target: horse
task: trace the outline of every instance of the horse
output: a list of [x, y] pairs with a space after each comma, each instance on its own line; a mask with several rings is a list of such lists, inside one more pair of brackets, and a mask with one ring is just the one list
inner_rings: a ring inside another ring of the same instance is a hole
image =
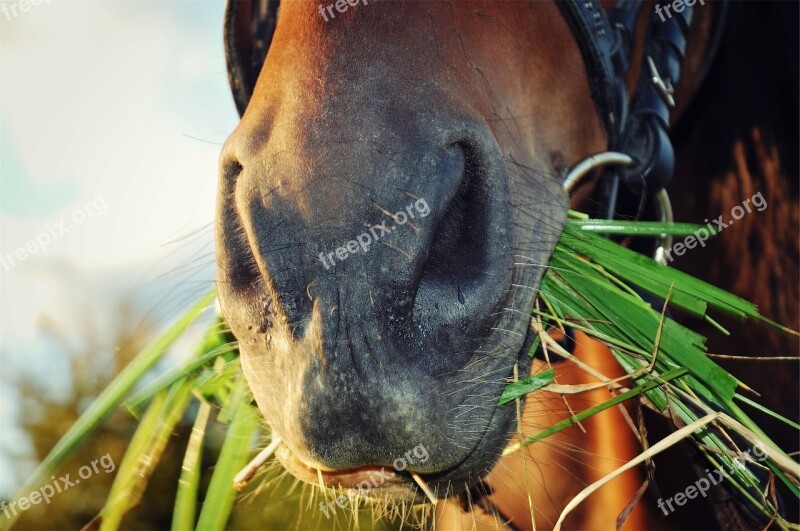
[[[530, 360], [530, 321], [539, 283], [571, 205], [608, 205], [608, 187], [595, 186], [569, 197], [563, 183], [576, 164], [621, 142], [616, 121], [649, 78], [671, 109], [652, 126], [656, 137], [695, 119], [694, 129], [674, 136], [679, 172], [670, 187], [725, 197], [715, 204], [732, 202], [731, 186], [696, 177], [697, 156], [681, 156], [697, 144], [686, 139], [699, 129], [705, 109], [693, 109], [712, 77], [714, 56], [725, 56], [725, 27], [747, 18], [747, 9], [699, 0], [678, 0], [669, 4], [620, 2], [616, 13], [612, 2], [327, 0], [321, 3], [264, 0], [231, 0], [226, 17], [226, 51], [234, 99], [242, 119], [221, 150], [216, 224], [217, 282], [222, 312], [239, 342], [242, 367], [257, 404], [278, 442], [277, 459], [294, 477], [325, 488], [354, 488], [367, 482], [370, 496], [400, 504], [439, 500], [436, 525], [551, 527], [567, 500], [601, 468], [593, 454], [604, 453], [611, 461], [635, 455], [637, 440], [621, 435], [623, 418], [598, 418], [589, 435], [570, 433], [519, 455], [520, 463], [500, 458], [510, 439], [526, 427], [546, 425], [568, 415], [558, 396], [525, 402], [524, 412], [496, 402], [508, 380], [542, 369], [542, 361]], [[613, 495], [593, 499], [567, 523], [575, 528], [610, 527], [626, 502], [638, 494], [641, 477], [633, 476]], [[679, 69], [663, 76], [649, 58], [650, 34], [666, 29], [679, 46]], [[621, 216], [642, 201], [636, 178], [616, 178], [619, 200], [610, 206]], [[798, 218], [796, 195], [772, 164], [772, 200], [786, 192], [792, 203], [772, 224]], [[661, 188], [671, 172], [669, 146], [654, 156], [650, 193]], [[759, 293], [757, 298], [782, 301], [767, 314], [797, 322], [797, 298]], [[633, 527], [657, 526], [658, 511], [644, 506], [631, 515]], [[674, 207], [683, 220], [703, 211], [683, 194]], [[798, 269], [790, 259], [770, 279], [783, 281]], [[582, 340], [586, 355], [606, 364], [610, 357]], [[768, 159], [775, 144], [752, 133]], [[628, 59], [623, 75], [610, 79], [623, 55]], [[621, 23], [628, 39], [612, 39]], [[607, 14], [625, 15], [603, 26]], [[733, 138], [717, 149], [729, 154]], [[715, 272], [724, 286], [727, 271]]]

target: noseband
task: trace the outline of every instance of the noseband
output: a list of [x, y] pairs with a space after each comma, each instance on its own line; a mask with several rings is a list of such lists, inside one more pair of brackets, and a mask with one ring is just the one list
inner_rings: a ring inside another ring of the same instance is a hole
[[[668, 134], [670, 114], [675, 105], [673, 93], [680, 79], [687, 39], [693, 20], [693, 3], [683, 2], [684, 9], [665, 19], [657, 15], [658, 8], [654, 10], [648, 26], [641, 72], [632, 96], [628, 97], [626, 81], [636, 21], [644, 0], [618, 0], [617, 5], [606, 14], [598, 0], [556, 0], [559, 9], [573, 32], [583, 57], [593, 98], [607, 135], [607, 152], [591, 156], [577, 165], [568, 173], [564, 183], [565, 190], [570, 193], [583, 177], [598, 167], [605, 166], [603, 203], [607, 219], [614, 216], [620, 182], [639, 195], [654, 198], [660, 219], [671, 220], [669, 200], [665, 190], [674, 170], [675, 154]], [[238, 112], [241, 116], [247, 107], [274, 33], [279, 7], [279, 0], [229, 0], [225, 20], [225, 45], [229, 79]], [[710, 49], [700, 76], [705, 73], [714, 55], [721, 32], [728, 2], [724, 0], [714, 4], [718, 13]]]

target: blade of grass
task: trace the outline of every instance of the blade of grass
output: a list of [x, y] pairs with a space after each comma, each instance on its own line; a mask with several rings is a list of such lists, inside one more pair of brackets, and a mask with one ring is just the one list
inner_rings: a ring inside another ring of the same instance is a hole
[[733, 398], [743, 402], [760, 411], [781, 421], [794, 429], [800, 430], [800, 424], [788, 419], [783, 416], [778, 414], [750, 399], [737, 393]]
[[651, 446], [645, 451], [638, 456], [604, 477], [588, 486], [570, 501], [562, 511], [554, 527], [554, 531], [559, 531], [564, 520], [568, 514], [588, 496], [612, 479], [649, 458], [672, 446], [684, 438], [691, 435], [694, 431], [717, 419], [721, 414], [711, 414], [671, 434], [666, 438]]
[[101, 512], [101, 531], [114, 530], [118, 529], [125, 514], [138, 503], [150, 477], [159, 461], [176, 425], [180, 420], [189, 404], [191, 397], [192, 381], [185, 380], [158, 395], [158, 400], [154, 400], [136, 431], [120, 466], [105, 505]]
[[530, 377], [522, 379], [505, 387], [499, 400], [497, 405], [502, 405], [533, 391], [541, 388], [552, 382], [555, 373], [554, 369], [549, 369]]
[[190, 531], [194, 529], [195, 523], [197, 499], [201, 474], [201, 458], [206, 429], [211, 409], [211, 405], [207, 401], [201, 400], [184, 456], [174, 509], [171, 529], [179, 531]]
[[609, 220], [595, 219], [585, 219], [583, 220], [569, 220], [570, 224], [584, 232], [592, 232], [606, 234], [637, 236], [658, 236], [662, 235], [687, 236], [702, 228], [708, 228], [704, 225], [685, 223]]
[[[208, 351], [201, 349], [197, 352], [202, 352], [202, 354], [188, 359], [182, 364], [167, 371], [150, 384], [138, 391], [128, 400], [123, 404], [135, 415], [143, 404], [158, 392], [168, 387], [175, 382], [188, 375], [193, 373], [205, 365], [219, 357], [228, 354], [236, 353], [238, 346], [234, 344], [225, 344]], [[232, 354], [231, 359], [236, 358]]]
[[212, 531], [224, 529], [232, 509], [236, 494], [233, 484], [233, 480], [239, 470], [243, 468], [247, 462], [251, 441], [259, 426], [258, 416], [254, 408], [250, 405], [249, 395], [244, 392], [245, 381], [241, 375], [236, 384], [236, 392], [232, 393], [228, 405], [233, 417], [218, 460], [198, 519], [197, 530]]
[[[608, 335], [621, 335], [635, 345], [646, 351], [651, 350], [660, 324], [660, 316], [644, 301], [639, 301], [617, 289], [610, 289], [608, 284], [602, 284], [586, 272], [586, 267], [575, 256], [566, 256], [555, 259], [565, 265], [565, 269], [559, 272], [559, 276], [580, 292], [582, 297], [588, 303], [579, 315], [596, 315], [610, 324], [596, 323], [594, 327]], [[658, 357], [674, 360], [679, 366], [688, 368], [699, 380], [709, 386], [717, 397], [728, 399], [733, 395], [736, 385], [736, 380], [695, 346], [703, 339], [669, 319], [663, 323], [663, 332], [659, 348], [661, 353]], [[708, 395], [709, 400], [720, 400], [713, 395]]]
[[618, 395], [602, 403], [582, 411], [569, 418], [556, 423], [535, 435], [511, 445], [504, 450], [503, 455], [507, 455], [556, 433], [564, 430], [578, 422], [586, 419], [597, 413], [619, 404], [673, 379], [686, 375], [689, 372], [685, 369], [676, 369], [660, 377], [656, 380], [652, 380], [646, 383], [633, 388], [626, 392]]
[[672, 299], [677, 303], [677, 294], [682, 293], [705, 300], [708, 304], [721, 311], [740, 317], [761, 318], [757, 311], [756, 305], [689, 275], [658, 263], [647, 257], [617, 244], [598, 235], [582, 233], [568, 221], [565, 227], [560, 243], [575, 254], [583, 255], [625, 279], [631, 281], [662, 299], [673, 282], [675, 293]]

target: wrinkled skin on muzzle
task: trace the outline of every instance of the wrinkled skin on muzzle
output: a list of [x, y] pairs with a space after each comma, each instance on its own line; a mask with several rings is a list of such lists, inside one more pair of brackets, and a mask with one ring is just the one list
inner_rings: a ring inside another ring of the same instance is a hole
[[520, 375], [529, 371], [526, 340], [535, 293], [566, 216], [567, 199], [560, 188], [565, 168], [589, 153], [604, 148], [604, 135], [593, 105], [578, 48], [555, 5], [542, 2], [378, 2], [354, 8], [325, 23], [312, 3], [285, 1], [270, 52], [245, 115], [223, 149], [220, 167], [217, 234], [218, 286], [223, 312], [240, 342], [242, 367], [264, 418], [284, 442], [283, 461], [292, 472], [317, 469], [331, 472], [387, 466], [421, 444], [430, 457], [410, 463], [407, 470], [422, 475], [440, 497], [457, 491], [490, 471], [515, 428], [515, 405], [495, 405], [517, 364]]

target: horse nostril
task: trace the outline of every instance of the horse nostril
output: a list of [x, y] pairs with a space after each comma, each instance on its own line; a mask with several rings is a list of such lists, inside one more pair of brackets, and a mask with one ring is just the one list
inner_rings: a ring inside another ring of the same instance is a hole
[[222, 176], [226, 183], [233, 184], [241, 173], [243, 168], [237, 159], [232, 159], [227, 161], [223, 162], [222, 167]]
[[459, 143], [458, 146], [464, 154], [464, 174], [458, 190], [448, 206], [434, 235], [429, 254], [423, 274], [426, 280], [450, 285], [455, 298], [461, 305], [465, 304], [465, 290], [480, 279], [481, 271], [486, 267], [487, 219], [488, 196], [485, 182], [481, 182], [481, 162], [475, 150], [469, 144]]
[[442, 339], [454, 333], [475, 338], [489, 334], [494, 306], [498, 304], [505, 291], [503, 284], [509, 277], [512, 263], [508, 245], [502, 228], [505, 214], [502, 187], [497, 185], [499, 175], [505, 172], [502, 159], [487, 140], [486, 145], [476, 140], [458, 142], [453, 145], [462, 151], [464, 159], [464, 171], [460, 182], [434, 232], [426, 261], [420, 277], [414, 303], [414, 317], [421, 325]]
[[229, 193], [232, 192], [239, 177], [243, 170], [243, 167], [238, 158], [234, 154], [232, 148], [233, 144], [230, 138], [223, 148], [220, 158], [219, 167], [220, 183], [224, 190]]

